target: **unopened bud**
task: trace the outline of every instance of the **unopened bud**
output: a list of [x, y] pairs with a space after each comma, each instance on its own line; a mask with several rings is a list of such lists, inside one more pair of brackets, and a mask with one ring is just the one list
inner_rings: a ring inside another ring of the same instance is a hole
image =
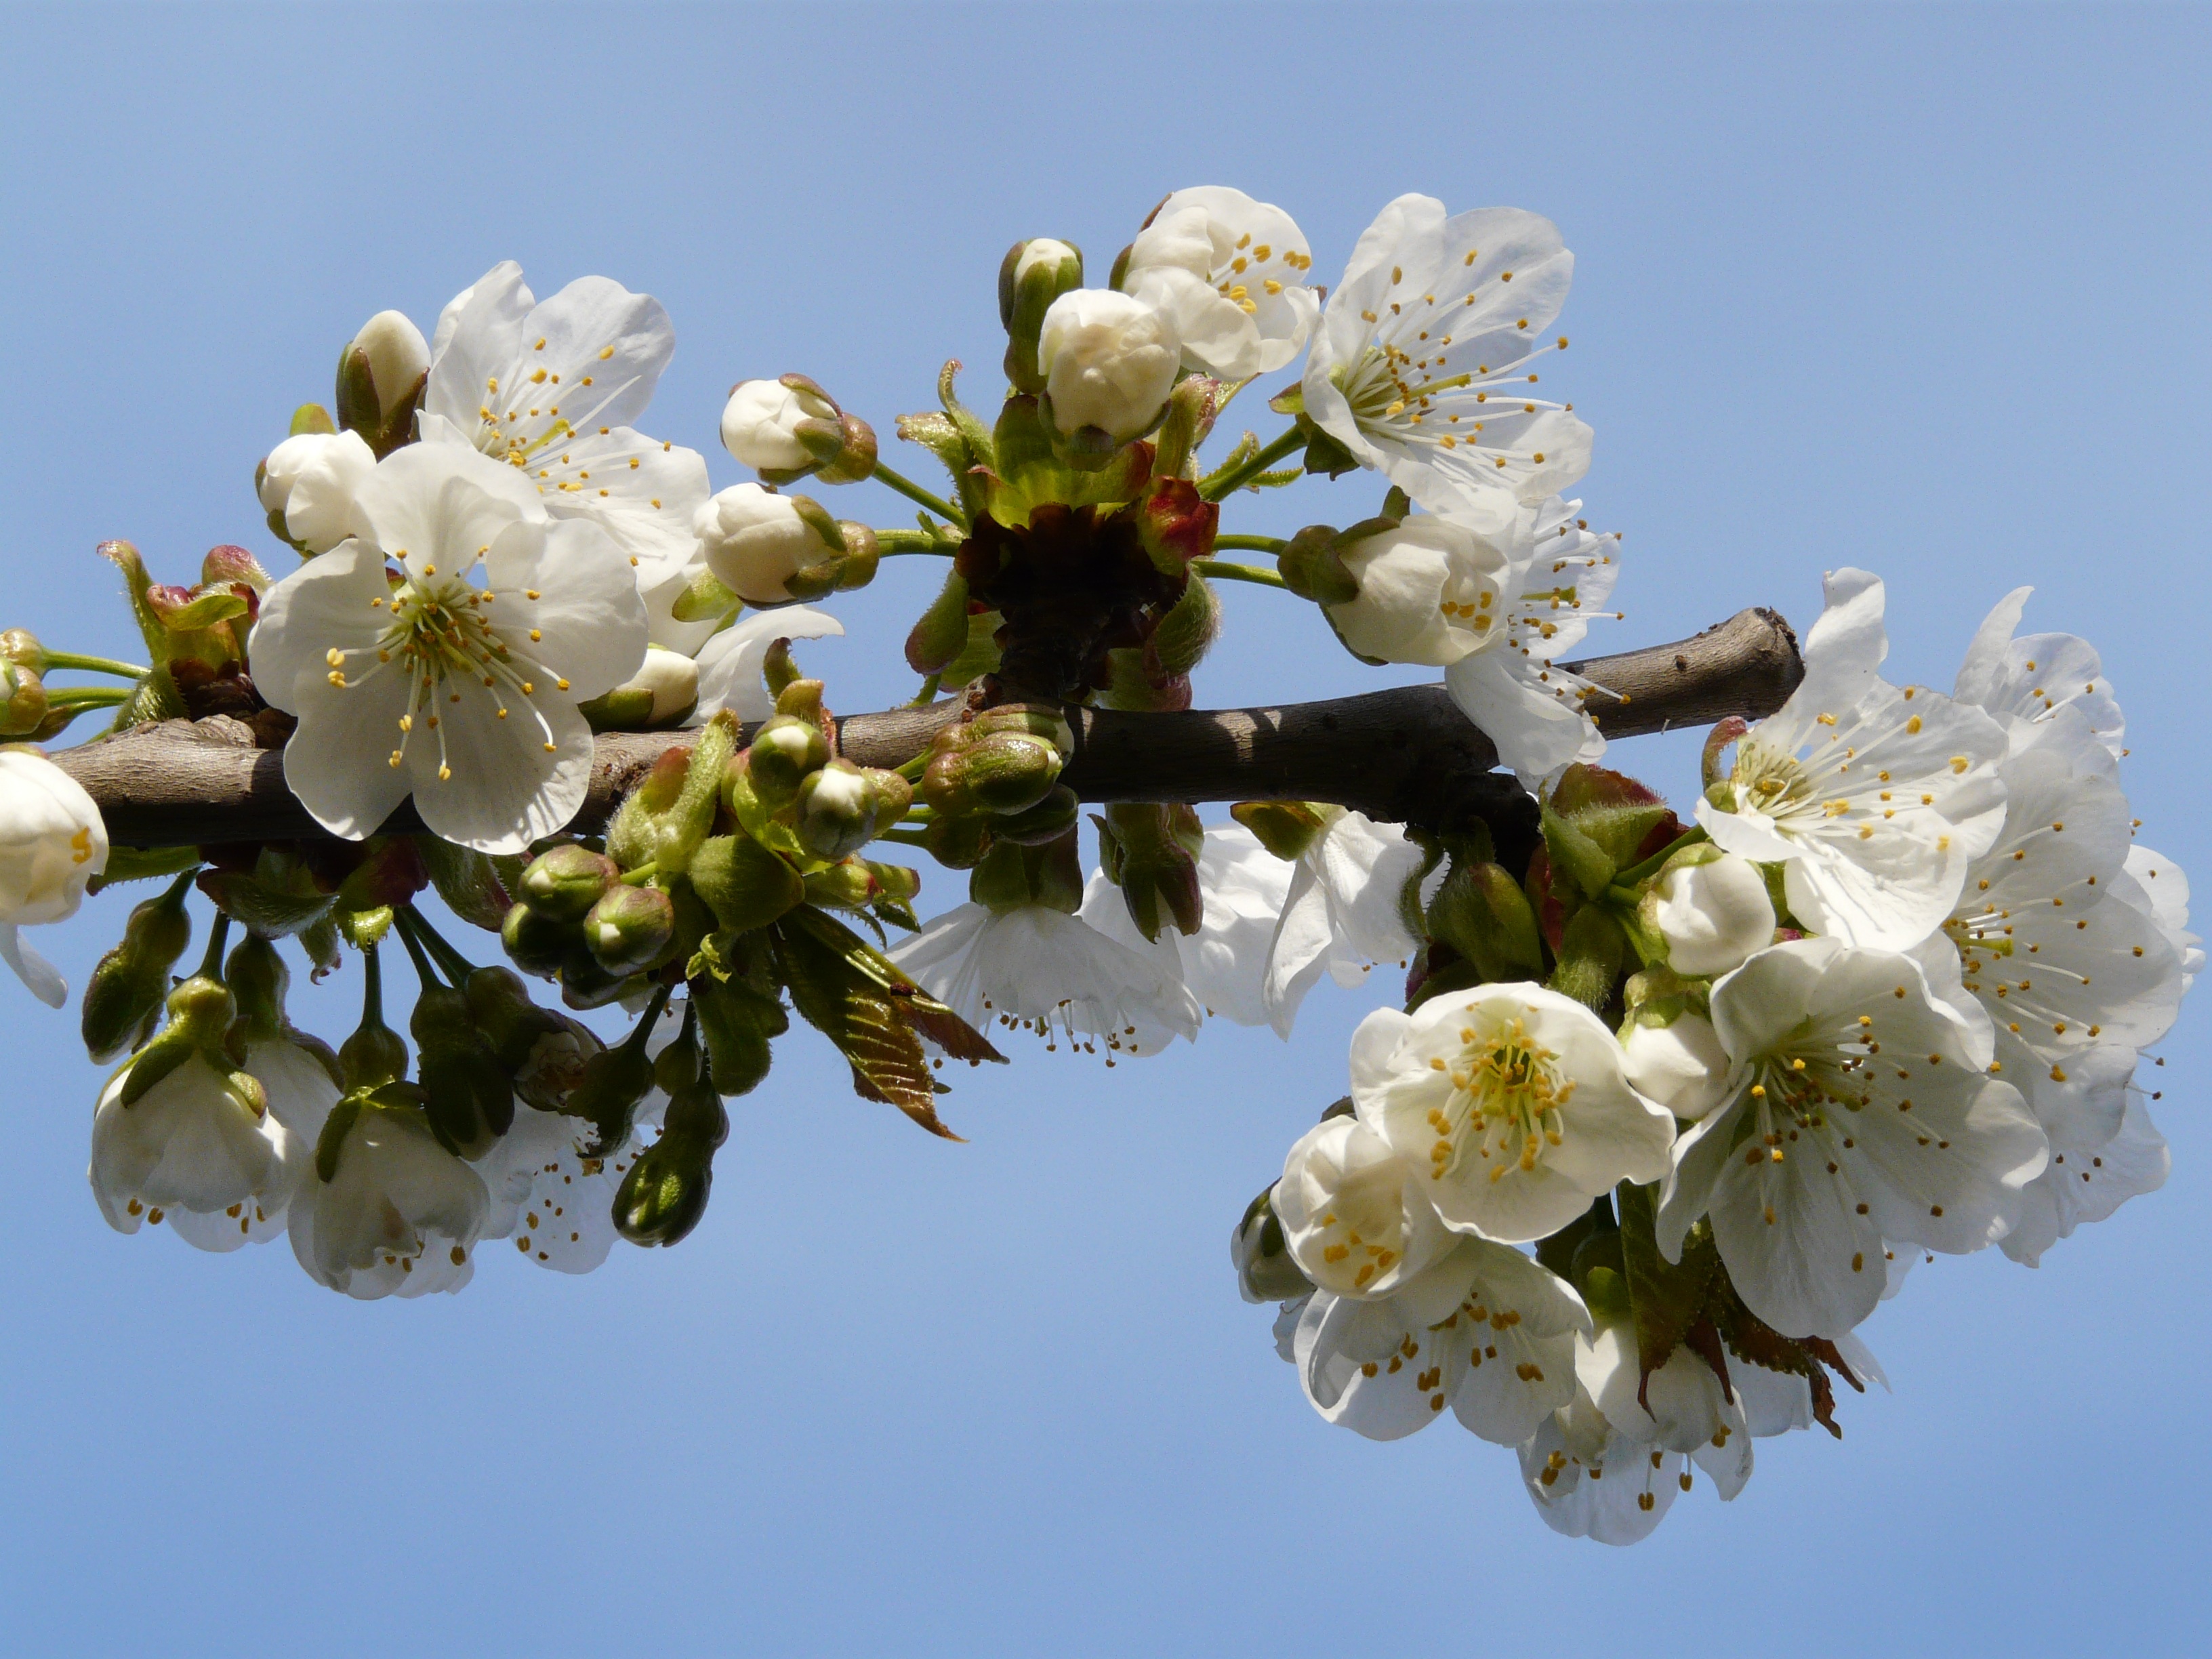
[[1231, 1256], [1237, 1275], [1240, 1294], [1247, 1303], [1290, 1302], [1308, 1294], [1314, 1287], [1290, 1255], [1283, 1227], [1272, 1206], [1275, 1189], [1272, 1185], [1254, 1199], [1231, 1236]]
[[1633, 1019], [1623, 1040], [1625, 1073], [1632, 1086], [1680, 1119], [1693, 1121], [1707, 1115], [1725, 1098], [1730, 1061], [1710, 1020], [1686, 1009], [1666, 1023], [1639, 1018]]
[[1071, 445], [1066, 458], [1072, 465], [1102, 465], [1115, 448], [1142, 435], [1159, 422], [1177, 375], [1182, 345], [1172, 318], [1137, 299], [1107, 289], [1075, 289], [1055, 299], [1042, 321], [1036, 349], [1042, 405], [1057, 433]]
[[759, 484], [744, 483], [725, 489], [700, 506], [691, 523], [708, 571], [730, 591], [756, 606], [784, 604], [810, 592], [815, 597], [833, 588], [848, 549], [837, 523], [807, 497], [778, 495]]
[[17, 628], [0, 631], [0, 660], [27, 669], [35, 674], [43, 674], [47, 665], [47, 659], [41, 642], [27, 629]]
[[1003, 259], [999, 279], [999, 301], [1001, 320], [1010, 338], [1003, 365], [1008, 379], [1020, 392], [1033, 394], [1044, 391], [1047, 380], [1039, 362], [1040, 338], [1047, 314], [1060, 296], [1082, 288], [1083, 265], [1081, 252], [1071, 243], [1040, 237], [1015, 244]]
[[593, 1155], [608, 1155], [629, 1139], [637, 1109], [653, 1083], [653, 1063], [638, 1042], [626, 1041], [597, 1052], [584, 1061], [580, 1074], [560, 1109], [567, 1115], [584, 1119], [594, 1126]]
[[1673, 861], [1642, 902], [1645, 919], [1667, 941], [1668, 963], [1676, 973], [1690, 977], [1708, 977], [1727, 973], [1772, 942], [1777, 917], [1760, 869], [1748, 860], [1705, 846]]
[[418, 1051], [418, 1078], [423, 1108], [440, 1141], [458, 1156], [472, 1160], [481, 1158], [513, 1126], [514, 1086], [477, 1028], [467, 998], [464, 992], [439, 986], [423, 988], [409, 1020]]
[[568, 1024], [562, 1017], [534, 1003], [522, 978], [508, 969], [492, 963], [471, 971], [464, 987], [470, 1014], [502, 1065], [517, 1073], [526, 1064], [539, 1038], [565, 1031]]
[[549, 977], [557, 973], [582, 944], [579, 921], [557, 919], [520, 902], [508, 910], [501, 927], [501, 940], [510, 959], [525, 973]]
[[926, 769], [920, 791], [934, 811], [958, 815], [978, 813], [1018, 813], [1041, 802], [1054, 786], [1064, 764], [1060, 749], [1048, 740], [1019, 731], [991, 732], [959, 749], [937, 756]]
[[836, 760], [804, 779], [794, 800], [795, 826], [801, 842], [819, 858], [834, 860], [846, 857], [874, 837], [880, 794], [869, 775], [849, 761]]
[[1111, 843], [1114, 863], [1109, 873], [1120, 887], [1131, 919], [1148, 940], [1157, 940], [1164, 927], [1171, 924], [1185, 935], [1197, 933], [1203, 919], [1203, 902], [1195, 864], [1204, 836], [1194, 809], [1181, 804], [1117, 803], [1109, 805], [1101, 823], [1102, 840]]
[[340, 433], [305, 433], [288, 438], [267, 455], [257, 476], [257, 490], [272, 532], [305, 553], [318, 554], [329, 550], [356, 532], [355, 495], [374, 470], [376, 457], [369, 444], [356, 431]]
[[619, 730], [639, 731], [662, 729], [679, 726], [698, 702], [699, 671], [693, 658], [658, 646], [649, 646], [639, 671], [622, 684], [578, 706], [594, 732]]
[[805, 899], [804, 878], [784, 858], [742, 834], [708, 838], [693, 856], [688, 872], [693, 888], [709, 907], [721, 928], [744, 933], [771, 924]]
[[865, 422], [844, 413], [823, 389], [803, 375], [787, 374], [775, 380], [748, 380], [733, 387], [720, 421], [720, 436], [726, 449], [742, 464], [754, 468], [770, 484], [786, 484], [812, 475], [829, 484], [866, 480], [874, 471], [878, 446], [874, 433]]
[[933, 858], [948, 870], [973, 869], [988, 854], [994, 842], [994, 827], [1000, 820], [988, 817], [939, 815], [930, 819], [924, 830], [925, 845]]
[[600, 967], [611, 975], [627, 975], [651, 967], [665, 951], [674, 933], [674, 908], [668, 894], [649, 886], [618, 885], [609, 890], [583, 919], [584, 942]]
[[550, 919], [567, 921], [580, 920], [608, 890], [619, 881], [622, 872], [613, 860], [579, 844], [568, 843], [549, 849], [527, 866], [518, 883], [518, 896], [532, 909]]
[[992, 835], [998, 839], [1025, 846], [1042, 846], [1057, 839], [1076, 826], [1079, 816], [1080, 800], [1073, 789], [1057, 782], [1040, 800], [1018, 812], [997, 816], [988, 820]]
[[[362, 326], [348, 348], [349, 358], [356, 353], [364, 361], [375, 401], [374, 408], [380, 423], [388, 424], [395, 414], [414, 399], [431, 363], [428, 343], [416, 325], [401, 312], [388, 309], [375, 314]], [[341, 422], [349, 426], [354, 423], [345, 420], [341, 396]]]
[[140, 902], [130, 914], [123, 939], [103, 957], [93, 972], [83, 999], [81, 1029], [88, 1054], [96, 1063], [106, 1064], [145, 1039], [169, 989], [171, 971], [189, 943], [192, 927], [185, 907], [185, 884], [180, 882], [162, 896]]
[[795, 715], [778, 714], [764, 723], [755, 734], [747, 751], [747, 775], [755, 797], [770, 814], [781, 811], [795, 801], [803, 781], [830, 762], [830, 746], [818, 725]]
[[408, 1051], [404, 1041], [396, 1033], [380, 1021], [362, 1024], [339, 1048], [339, 1060], [349, 1090], [374, 1089], [404, 1077], [407, 1066]]
[[727, 1136], [727, 1116], [712, 1087], [700, 1084], [672, 1097], [662, 1137], [641, 1152], [626, 1174], [615, 1198], [613, 1213], [616, 1228], [629, 1241], [641, 1245], [673, 1245], [692, 1231], [705, 1212], [712, 1182], [714, 1152]]
[[9, 739], [33, 738], [46, 722], [49, 711], [49, 700], [40, 676], [35, 670], [0, 659], [0, 737]]

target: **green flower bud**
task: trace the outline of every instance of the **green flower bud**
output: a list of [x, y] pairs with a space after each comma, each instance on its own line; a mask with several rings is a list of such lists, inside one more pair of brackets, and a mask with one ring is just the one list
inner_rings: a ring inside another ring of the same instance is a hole
[[580, 1077], [560, 1108], [564, 1114], [583, 1119], [593, 1125], [595, 1138], [591, 1152], [595, 1156], [609, 1155], [629, 1137], [638, 1107], [653, 1085], [653, 1066], [639, 1041], [627, 1041], [596, 1053], [585, 1061]]
[[845, 858], [873, 838], [878, 823], [879, 793], [870, 775], [852, 763], [840, 759], [832, 761], [802, 781], [793, 805], [798, 835], [806, 848], [818, 857], [833, 860]]
[[123, 939], [103, 957], [93, 972], [83, 998], [81, 1030], [88, 1054], [96, 1063], [107, 1064], [131, 1048], [143, 1042], [168, 990], [172, 970], [189, 943], [192, 927], [184, 905], [191, 882], [189, 872], [161, 896], [141, 902], [131, 912]]
[[246, 1042], [276, 1041], [286, 1035], [288, 1024], [283, 1002], [289, 981], [289, 971], [272, 941], [250, 933], [226, 959], [224, 978], [235, 996], [239, 1012], [234, 1031]]
[[744, 835], [709, 837], [693, 856], [688, 874], [694, 890], [708, 904], [721, 928], [743, 933], [769, 925], [805, 899], [803, 878], [786, 860]]
[[512, 1126], [514, 1109], [512, 1079], [499, 1065], [479, 1029], [465, 992], [440, 986], [422, 989], [409, 1022], [418, 1048], [418, 1082], [423, 1094], [423, 1108], [440, 1141], [458, 1156], [472, 1160], [482, 1158]]
[[612, 859], [573, 842], [556, 847], [538, 856], [526, 868], [518, 884], [517, 897], [544, 917], [562, 921], [580, 921], [607, 890], [620, 880], [622, 872]]
[[755, 734], [747, 750], [747, 772], [753, 792], [765, 810], [773, 814], [785, 810], [796, 799], [802, 782], [830, 762], [830, 748], [819, 726], [801, 717], [780, 714], [764, 723]]
[[560, 970], [580, 942], [580, 923], [556, 920], [520, 902], [509, 909], [501, 928], [501, 939], [510, 958], [525, 972], [550, 977]]
[[614, 1200], [613, 1217], [617, 1230], [628, 1240], [641, 1246], [675, 1244], [692, 1231], [704, 1214], [711, 1187], [713, 1148], [692, 1138], [666, 1134], [641, 1153], [624, 1176]]
[[1231, 1238], [1231, 1250], [1241, 1295], [1249, 1303], [1292, 1301], [1310, 1292], [1314, 1288], [1290, 1255], [1284, 1230], [1272, 1206], [1275, 1189], [1272, 1185], [1251, 1201]]
[[34, 738], [47, 720], [50, 702], [38, 671], [0, 658], [0, 738], [13, 739]]
[[1064, 763], [1060, 750], [1047, 738], [1020, 732], [1000, 731], [974, 738], [958, 749], [936, 755], [924, 772], [921, 793], [935, 811], [941, 814], [1018, 813], [1038, 804], [1054, 787]]
[[470, 1016], [503, 1066], [512, 1071], [520, 1070], [540, 1037], [565, 1030], [569, 1024], [562, 1017], [534, 1003], [522, 978], [507, 968], [495, 964], [475, 969], [464, 985]]
[[700, 1032], [706, 1042], [708, 1073], [715, 1093], [733, 1097], [749, 1092], [765, 1078], [771, 1062], [771, 1040], [788, 1030], [788, 1018], [778, 997], [763, 994], [735, 980], [720, 981], [706, 975], [691, 984]]
[[981, 817], [940, 816], [933, 819], [924, 830], [925, 844], [932, 857], [947, 869], [972, 869], [986, 856], [994, 843], [994, 827], [998, 820]]
[[404, 1041], [380, 1021], [362, 1024], [339, 1048], [339, 1060], [349, 1089], [374, 1089], [404, 1078], [409, 1054]]
[[1036, 394], [1044, 391], [1047, 382], [1038, 363], [1038, 343], [1045, 313], [1060, 295], [1082, 287], [1083, 263], [1079, 250], [1071, 243], [1041, 237], [1016, 243], [1004, 258], [999, 277], [1000, 313], [1010, 339], [1003, 364], [1007, 379], [1023, 393]]
[[653, 887], [619, 885], [609, 890], [583, 920], [584, 940], [594, 960], [609, 974], [625, 976], [651, 967], [665, 951], [675, 933], [675, 911], [668, 893]]
[[1027, 846], [1044, 845], [1056, 839], [1075, 826], [1079, 816], [1080, 800], [1066, 785], [1056, 784], [1040, 801], [1018, 813], [999, 816], [988, 820], [992, 835], [997, 839]]
[[47, 665], [47, 659], [41, 642], [29, 630], [17, 628], [0, 632], [0, 660], [24, 668], [35, 674], [43, 674]]

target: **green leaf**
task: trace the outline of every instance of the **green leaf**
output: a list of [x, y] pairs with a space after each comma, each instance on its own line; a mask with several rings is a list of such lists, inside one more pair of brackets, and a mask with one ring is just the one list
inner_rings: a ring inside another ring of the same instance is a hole
[[1603, 846], [1547, 804], [1541, 809], [1542, 831], [1555, 875], [1564, 872], [1584, 896], [1595, 898], [1605, 892], [1620, 865]]

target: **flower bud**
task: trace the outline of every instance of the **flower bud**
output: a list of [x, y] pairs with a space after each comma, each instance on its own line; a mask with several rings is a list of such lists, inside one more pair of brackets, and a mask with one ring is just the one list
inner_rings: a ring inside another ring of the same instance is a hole
[[354, 493], [371, 475], [377, 459], [369, 445], [355, 431], [333, 434], [300, 434], [281, 442], [264, 459], [257, 476], [257, 491], [273, 532], [307, 555], [325, 552], [355, 533]]
[[1707, 1115], [1725, 1098], [1730, 1062], [1709, 1019], [1684, 1010], [1667, 1024], [1649, 1023], [1642, 1017], [1632, 1021], [1624, 1040], [1624, 1071], [1632, 1087], [1683, 1121], [1695, 1121]]
[[878, 447], [875, 434], [866, 423], [844, 413], [820, 386], [803, 375], [787, 374], [775, 380], [747, 380], [733, 387], [720, 419], [720, 435], [725, 447], [741, 464], [752, 467], [770, 484], [789, 483], [812, 474], [829, 484], [864, 481], [874, 470]]
[[995, 818], [940, 814], [929, 820], [923, 831], [927, 850], [937, 862], [950, 870], [973, 869], [983, 860], [995, 843], [994, 828], [1000, 820]]
[[1101, 823], [1102, 859], [1109, 875], [1119, 886], [1131, 919], [1147, 940], [1156, 940], [1169, 922], [1184, 934], [1196, 934], [1203, 919], [1203, 900], [1197, 872], [1197, 858], [1203, 843], [1203, 833], [1194, 809], [1181, 804], [1117, 803], [1109, 805]]
[[1048, 739], [1018, 731], [996, 731], [976, 738], [960, 748], [936, 755], [925, 771], [920, 793], [935, 812], [956, 815], [1021, 812], [1042, 801], [1055, 785], [1064, 764], [1060, 750]]
[[584, 942], [599, 965], [611, 975], [629, 975], [653, 965], [667, 949], [675, 930], [674, 908], [668, 894], [653, 887], [618, 885], [610, 889], [583, 919]]
[[1645, 899], [1649, 922], [1667, 941], [1669, 964], [1677, 974], [1695, 977], [1716, 976], [1732, 970], [1754, 952], [1771, 944], [1777, 919], [1763, 875], [1752, 861], [1706, 847], [1670, 865]]
[[379, 1020], [364, 1022], [339, 1048], [339, 1059], [348, 1090], [374, 1089], [404, 1077], [407, 1066], [408, 1051], [404, 1040]]
[[584, 1061], [579, 1078], [561, 1106], [562, 1112], [593, 1124], [595, 1138], [591, 1152], [595, 1156], [606, 1156], [629, 1139], [638, 1108], [654, 1083], [653, 1062], [638, 1041], [625, 1041], [593, 1054]]
[[580, 921], [620, 878], [622, 872], [613, 860], [579, 844], [569, 843], [553, 848], [532, 860], [518, 882], [518, 896], [532, 908], [547, 918], [566, 921]]
[[1470, 526], [1425, 514], [1397, 522], [1383, 518], [1354, 528], [1334, 544], [1335, 556], [1357, 584], [1356, 597], [1327, 605], [1327, 616], [1347, 647], [1363, 658], [1388, 662], [1447, 666], [1505, 637], [1504, 597], [1513, 565], [1510, 547]]
[[338, 426], [363, 440], [378, 460], [415, 439], [416, 416], [427, 387], [430, 351], [419, 330], [401, 313], [387, 310], [370, 319], [342, 353], [337, 372], [336, 398]]
[[123, 939], [103, 957], [92, 973], [83, 999], [81, 1029], [89, 1057], [96, 1063], [108, 1064], [128, 1048], [144, 1041], [169, 989], [171, 971], [189, 943], [192, 927], [185, 906], [189, 883], [181, 879], [161, 896], [140, 902], [129, 915]]
[[1247, 1303], [1291, 1302], [1309, 1293], [1314, 1287], [1290, 1255], [1284, 1229], [1272, 1206], [1275, 1190], [1273, 1185], [1254, 1199], [1231, 1236], [1231, 1256], [1237, 1275], [1240, 1294]]
[[528, 1064], [540, 1039], [567, 1032], [570, 1023], [560, 1015], [536, 1005], [521, 977], [508, 969], [493, 963], [473, 970], [464, 985], [470, 1016], [502, 1066], [511, 1073], [519, 1073]]
[[456, 1155], [473, 1161], [483, 1157], [512, 1126], [514, 1110], [513, 1082], [491, 1053], [463, 992], [441, 986], [423, 988], [409, 1021], [418, 1049], [418, 1078], [424, 1111], [438, 1139]]
[[693, 856], [688, 872], [693, 888], [709, 907], [721, 928], [744, 933], [771, 924], [805, 899], [803, 878], [785, 859], [743, 834], [709, 837]]
[[47, 666], [47, 657], [41, 642], [27, 629], [15, 628], [0, 632], [0, 660], [42, 675]]
[[501, 927], [501, 943], [511, 960], [525, 973], [549, 977], [559, 972], [581, 945], [580, 918], [572, 921], [551, 916], [525, 902], [517, 902], [507, 912]]
[[1063, 295], [1081, 289], [1084, 265], [1079, 251], [1071, 244], [1046, 237], [1016, 243], [1003, 259], [999, 281], [1000, 313], [1010, 338], [1003, 365], [1008, 379], [1020, 392], [1033, 394], [1044, 391], [1047, 381], [1039, 362], [1040, 336], [1049, 310]]
[[1057, 839], [1076, 826], [1080, 810], [1080, 799], [1066, 785], [1055, 783], [1040, 800], [1018, 812], [997, 816], [988, 820], [990, 833], [995, 839], [1025, 846], [1042, 846]]
[[746, 775], [756, 799], [771, 814], [783, 811], [796, 799], [803, 780], [829, 763], [830, 747], [819, 726], [800, 716], [780, 714], [762, 724], [747, 750]]
[[698, 702], [699, 672], [694, 659], [661, 647], [648, 645], [643, 663], [629, 680], [577, 707], [595, 732], [658, 730], [680, 726]]
[[47, 720], [49, 700], [39, 672], [11, 661], [0, 660], [0, 738], [13, 739], [34, 738]]
[[794, 802], [797, 831], [802, 842], [818, 857], [833, 860], [844, 858], [874, 837], [880, 796], [869, 775], [851, 762], [834, 760], [802, 781]]
[[713, 1154], [727, 1137], [727, 1116], [713, 1089], [702, 1083], [672, 1097], [661, 1139], [642, 1152], [625, 1176], [614, 1200], [614, 1224], [624, 1237], [639, 1245], [672, 1245], [688, 1234], [704, 1214], [711, 1188]]
[[780, 495], [757, 484], [745, 483], [724, 490], [700, 506], [691, 523], [709, 572], [733, 593], [751, 605], [764, 606], [783, 604], [801, 597], [793, 582], [816, 595], [829, 589], [817, 585], [828, 572], [831, 586], [848, 549], [836, 522], [806, 497]]
[[1182, 344], [1170, 319], [1136, 299], [1109, 290], [1076, 289], [1056, 299], [1044, 316], [1036, 348], [1044, 403], [1059, 434], [1101, 460], [1121, 445], [1142, 435], [1159, 421], [1176, 378]]
[[750, 1092], [765, 1078], [771, 1061], [771, 1039], [787, 1031], [789, 1020], [778, 998], [756, 991], [736, 979], [719, 981], [708, 975], [693, 982], [692, 995], [707, 1051], [708, 1073], [714, 1092], [731, 1097]]

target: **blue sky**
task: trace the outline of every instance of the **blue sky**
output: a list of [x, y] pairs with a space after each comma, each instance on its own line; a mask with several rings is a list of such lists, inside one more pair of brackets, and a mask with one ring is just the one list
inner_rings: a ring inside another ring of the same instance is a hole
[[[2198, 9], [1139, 9], [98, 8], [0, 15], [0, 306], [8, 316], [0, 619], [80, 650], [131, 646], [96, 542], [127, 536], [173, 580], [215, 542], [268, 543], [252, 471], [367, 314], [395, 305], [422, 320], [497, 258], [520, 258], [541, 295], [595, 271], [664, 299], [679, 341], [647, 428], [708, 451], [718, 486], [742, 476], [712, 440], [732, 380], [803, 369], [887, 431], [957, 355], [978, 398], [996, 388], [995, 266], [1017, 236], [1061, 234], [1104, 264], [1168, 189], [1232, 183], [1295, 214], [1328, 281], [1375, 209], [1403, 190], [1551, 215], [1579, 258], [1554, 383], [1598, 431], [1588, 514], [1626, 533], [1618, 646], [1673, 639], [1756, 602], [1809, 623], [1824, 568], [1863, 562], [1890, 578], [1893, 677], [1947, 685], [1973, 624], [2007, 588], [2035, 584], [2027, 620], [2096, 641], [2130, 719], [2127, 782], [2151, 845], [2212, 872], [2203, 766], [2207, 546], [2208, 17]], [[1376, 1447], [1314, 1419], [1226, 1271], [1228, 1226], [1340, 1081], [1344, 1039], [1376, 994], [1317, 993], [1291, 1044], [1233, 1029], [1125, 1071], [1035, 1053], [947, 1099], [957, 1147], [854, 1099], [823, 1044], [794, 1039], [735, 1119], [708, 1218], [686, 1244], [570, 1280], [490, 1254], [461, 1297], [358, 1306], [311, 1285], [281, 1244], [219, 1259], [104, 1227], [82, 1179], [95, 1077], [65, 1020], [0, 986], [11, 1200], [0, 1207], [0, 1644], [15, 1652], [662, 1653], [1158, 1655], [1629, 1646], [1656, 1654], [2169, 1651], [2204, 1623], [2206, 1317], [2193, 1271], [2212, 1191], [2203, 1017], [2186, 1012], [2159, 1075], [2172, 1181], [2023, 1271], [1993, 1253], [1926, 1268], [1866, 1329], [1897, 1390], [1844, 1403], [1846, 1436], [1761, 1443], [1757, 1477], [1732, 1506], [1698, 1491], [1632, 1552], [1554, 1538], [1519, 1494], [1510, 1456], [1449, 1428]], [[1330, 696], [1376, 684], [1302, 605], [1236, 589], [1201, 702]], [[848, 710], [909, 695], [893, 648], [927, 592], [898, 564], [840, 608], [852, 636], [801, 653]], [[1240, 508], [1246, 531], [1364, 517], [1379, 491], [1358, 479]], [[1682, 799], [1694, 787], [1694, 738], [1622, 743], [1613, 759]], [[116, 894], [52, 943], [79, 981], [130, 902]], [[301, 1000], [305, 1022], [343, 1036], [344, 993]], [[902, 523], [895, 499], [864, 486], [835, 505]]]

